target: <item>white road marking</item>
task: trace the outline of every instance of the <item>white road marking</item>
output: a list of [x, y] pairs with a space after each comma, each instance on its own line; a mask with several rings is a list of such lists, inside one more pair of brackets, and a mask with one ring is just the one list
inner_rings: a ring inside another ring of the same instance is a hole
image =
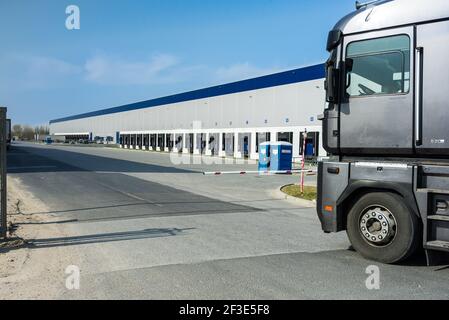
[[149, 200], [141, 198], [136, 195], [126, 192], [123, 191], [107, 185], [99, 182], [97, 183], [109, 189], [122, 194], [131, 198], [148, 203], [159, 207], [163, 207], [163, 205], [159, 204]]

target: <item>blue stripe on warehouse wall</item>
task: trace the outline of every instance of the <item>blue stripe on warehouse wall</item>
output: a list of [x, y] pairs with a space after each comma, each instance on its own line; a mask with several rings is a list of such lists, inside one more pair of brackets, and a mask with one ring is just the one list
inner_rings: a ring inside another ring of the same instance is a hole
[[251, 79], [241, 81], [202, 89], [150, 100], [102, 110], [51, 120], [49, 124], [86, 118], [117, 113], [148, 108], [170, 104], [179, 103], [187, 101], [195, 100], [248, 91], [267, 88], [284, 85], [308, 81], [320, 79], [325, 77], [325, 68], [324, 64], [311, 66], [292, 70]]

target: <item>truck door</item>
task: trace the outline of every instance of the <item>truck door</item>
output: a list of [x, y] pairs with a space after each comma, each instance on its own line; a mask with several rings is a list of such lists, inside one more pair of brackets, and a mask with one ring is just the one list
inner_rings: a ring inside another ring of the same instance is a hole
[[342, 154], [399, 155], [407, 155], [414, 153], [413, 132], [413, 119], [414, 115], [413, 102], [413, 90], [411, 80], [413, 66], [410, 62], [413, 53], [414, 33], [413, 27], [408, 27], [385, 31], [379, 31], [345, 37], [343, 52], [346, 68], [346, 85], [344, 89], [344, 97], [340, 107], [340, 146]]
[[416, 102], [417, 106], [416, 113], [416, 150], [419, 155], [428, 155], [445, 156], [449, 155], [449, 140], [448, 113], [449, 101], [448, 97], [449, 81], [448, 55], [449, 43], [449, 21], [443, 21], [417, 26], [417, 37], [416, 60], [417, 69], [416, 76]]

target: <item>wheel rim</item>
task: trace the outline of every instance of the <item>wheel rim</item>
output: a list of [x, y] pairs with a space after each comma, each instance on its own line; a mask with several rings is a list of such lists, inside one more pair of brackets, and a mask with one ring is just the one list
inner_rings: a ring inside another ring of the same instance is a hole
[[392, 212], [383, 206], [377, 205], [373, 205], [362, 211], [363, 213], [360, 218], [359, 227], [361, 233], [364, 240], [373, 246], [380, 247], [384, 247], [391, 244], [396, 236], [397, 232], [397, 222]]

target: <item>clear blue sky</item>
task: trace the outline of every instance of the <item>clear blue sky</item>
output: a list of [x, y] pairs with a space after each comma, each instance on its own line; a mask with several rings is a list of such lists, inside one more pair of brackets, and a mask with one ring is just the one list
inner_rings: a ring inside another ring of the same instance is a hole
[[[55, 118], [124, 104], [294, 68], [323, 62], [326, 58], [325, 43], [328, 32], [338, 19], [354, 9], [354, 0], [229, 0], [225, 1], [209, 0], [75, 0], [71, 1], [57, 0], [0, 0], [0, 104], [8, 107], [9, 115], [15, 123], [44, 124]], [[76, 4], [81, 11], [81, 29], [69, 31], [65, 28], [66, 6]]]

